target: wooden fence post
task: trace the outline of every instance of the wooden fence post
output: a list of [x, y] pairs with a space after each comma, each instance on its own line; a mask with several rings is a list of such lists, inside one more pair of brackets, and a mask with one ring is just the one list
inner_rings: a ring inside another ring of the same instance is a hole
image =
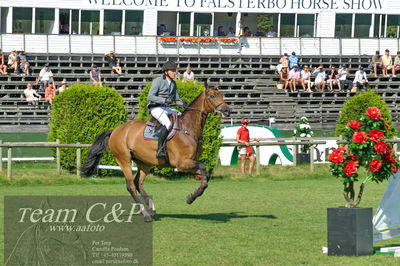
[[[3, 171], [3, 160], [2, 151], [2, 147], [0, 147], [0, 173], [4, 172]], [[2, 142], [4, 141], [0, 140], [0, 144], [4, 143]]]
[[256, 174], [259, 175], [260, 175], [260, 147], [258, 144], [256, 147]]
[[[78, 147], [76, 151], [76, 157], [77, 155], [76, 162], [77, 169], [76, 171], [77, 177], [81, 177], [81, 171], [80, 173], [81, 163], [81, 148]], [[79, 144], [81, 143], [76, 143]]]
[[310, 171], [313, 172], [314, 172], [314, 154], [315, 148], [314, 150], [314, 145], [311, 145], [310, 148]]
[[296, 166], [297, 166], [297, 159], [298, 149], [298, 145], [293, 145], [293, 165]]
[[7, 178], [11, 178], [12, 174], [12, 147], [8, 147], [8, 153], [7, 168]]
[[[61, 174], [61, 163], [60, 152], [60, 148], [58, 147], [56, 147], [56, 174], [59, 175]], [[58, 139], [56, 139], [56, 143], [59, 144], [60, 144], [60, 140]]]

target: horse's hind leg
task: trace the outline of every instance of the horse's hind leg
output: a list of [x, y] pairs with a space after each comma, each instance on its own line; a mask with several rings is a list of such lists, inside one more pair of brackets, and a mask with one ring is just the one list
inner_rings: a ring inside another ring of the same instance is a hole
[[[131, 158], [129, 151], [126, 155], [121, 158], [121, 156], [117, 157], [116, 159], [122, 170], [124, 174], [127, 188], [128, 191], [131, 195], [134, 200], [136, 204], [142, 204], [142, 203], [136, 192], [136, 188], [134, 182], [132, 173]], [[147, 222], [151, 222], [152, 218], [150, 214], [145, 207], [141, 209], [144, 216], [144, 220]], [[139, 170], [137, 174], [138, 176], [139, 174]]]
[[136, 176], [134, 181], [136, 186], [136, 188], [140, 193], [144, 199], [146, 204], [148, 208], [149, 213], [153, 216], [155, 213], [155, 207], [154, 203], [152, 199], [145, 191], [143, 186], [145, 178], [149, 174], [151, 167], [141, 162], [136, 162], [138, 168], [138, 172]]

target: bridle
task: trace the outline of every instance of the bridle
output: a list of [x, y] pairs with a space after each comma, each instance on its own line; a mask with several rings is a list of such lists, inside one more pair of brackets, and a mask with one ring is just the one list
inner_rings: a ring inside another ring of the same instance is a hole
[[[214, 113], [216, 113], [219, 106], [225, 103], [223, 100], [222, 102], [218, 103], [220, 104], [214, 105], [211, 103], [213, 107], [214, 110], [210, 111], [201, 110], [196, 108], [190, 107], [184, 107], [185, 110], [191, 110], [201, 112], [202, 114], [206, 114], [206, 115], [210, 113], [216, 114]], [[207, 99], [207, 96], [204, 100], [204, 103]]]

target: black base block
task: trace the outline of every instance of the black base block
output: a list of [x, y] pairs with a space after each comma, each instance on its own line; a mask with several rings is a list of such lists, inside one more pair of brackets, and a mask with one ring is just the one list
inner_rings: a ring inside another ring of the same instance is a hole
[[372, 208], [357, 208], [336, 207], [336, 208], [327, 208], [328, 234], [328, 255], [333, 256], [352, 256], [371, 255], [373, 254], [372, 213]]
[[299, 153], [296, 155], [297, 163], [297, 164], [301, 164], [310, 163], [310, 154], [304, 153]]

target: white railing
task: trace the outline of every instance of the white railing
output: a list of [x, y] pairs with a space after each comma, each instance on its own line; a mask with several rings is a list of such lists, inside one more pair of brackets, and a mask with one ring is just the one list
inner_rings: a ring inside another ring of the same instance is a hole
[[202, 43], [201, 42], [189, 45], [179, 41], [166, 44], [160, 41], [158, 37], [154, 36], [113, 36], [91, 35], [44, 35], [22, 34], [0, 34], [0, 47], [3, 51], [8, 52], [14, 49], [22, 48], [28, 53], [50, 53], [81, 54], [85, 53], [102, 54], [107, 51], [112, 50], [119, 54], [134, 54], [185, 55], [280, 55], [286, 52], [290, 53], [294, 51], [299, 55], [373, 55], [377, 49], [383, 53], [384, 49], [389, 49], [393, 54], [400, 49], [399, 39], [395, 38], [373, 38], [363, 39], [351, 38], [347, 39], [325, 38], [288, 38], [240, 37], [238, 43], [231, 45], [224, 45], [219, 41], [211, 45]]

